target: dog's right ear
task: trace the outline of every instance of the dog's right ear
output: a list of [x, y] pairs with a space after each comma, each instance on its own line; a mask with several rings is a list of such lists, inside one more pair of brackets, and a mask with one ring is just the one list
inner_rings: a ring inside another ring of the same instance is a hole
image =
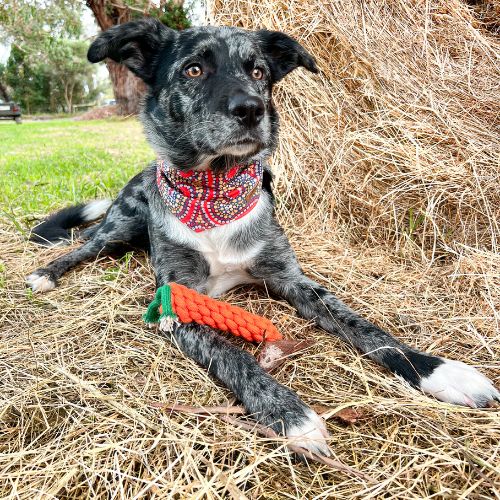
[[145, 18], [115, 26], [100, 34], [91, 45], [87, 54], [88, 60], [93, 63], [99, 62], [107, 58], [123, 64], [147, 84], [153, 83], [157, 65], [159, 51], [176, 38], [176, 32], [163, 24], [155, 18]]
[[264, 55], [267, 60], [270, 69], [273, 82], [277, 82], [293, 70], [300, 66], [314, 73], [319, 71], [314, 58], [293, 38], [279, 31], [271, 31], [263, 29], [255, 32]]

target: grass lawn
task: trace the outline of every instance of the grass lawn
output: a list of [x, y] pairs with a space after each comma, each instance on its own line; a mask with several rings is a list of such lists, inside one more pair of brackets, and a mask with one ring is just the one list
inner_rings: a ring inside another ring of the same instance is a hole
[[145, 167], [148, 161], [154, 160], [154, 153], [145, 141], [141, 126], [136, 119], [118, 120], [77, 121], [70, 119], [59, 119], [50, 121], [30, 122], [17, 125], [13, 122], [0, 122], [0, 205], [1, 215], [11, 220], [33, 215], [41, 215], [62, 207], [90, 199], [114, 196], [133, 175]]

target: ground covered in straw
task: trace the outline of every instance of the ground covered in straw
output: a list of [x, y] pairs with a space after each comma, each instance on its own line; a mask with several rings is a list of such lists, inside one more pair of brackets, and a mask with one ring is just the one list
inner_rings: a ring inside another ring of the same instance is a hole
[[[0, 370], [0, 498], [138, 498], [144, 496], [210, 498], [492, 498], [500, 496], [500, 415], [498, 409], [476, 410], [440, 404], [407, 387], [345, 345], [298, 318], [288, 306], [253, 288], [238, 288], [225, 298], [272, 319], [289, 339], [315, 338], [315, 344], [277, 369], [273, 374], [310, 404], [322, 406], [326, 418], [342, 408], [357, 409], [358, 419], [351, 424], [329, 417], [330, 444], [337, 459], [374, 479], [329, 469], [326, 465], [296, 463], [280, 444], [223, 421], [218, 417], [169, 412], [163, 405], [218, 406], [234, 403], [231, 394], [139, 319], [153, 292], [153, 277], [144, 256], [134, 253], [116, 261], [105, 257], [67, 274], [58, 289], [44, 296], [32, 296], [24, 290], [23, 276], [68, 249], [41, 250], [26, 242], [24, 233], [38, 215], [72, 201], [113, 193], [150, 155], [135, 121], [116, 121], [27, 124], [24, 139], [13, 125], [0, 128], [9, 140], [0, 142], [2, 178]], [[236, 0], [214, 4], [217, 23], [281, 29], [299, 38], [318, 60], [322, 73], [316, 76], [299, 71], [278, 86], [276, 99], [282, 115], [282, 140], [273, 161], [279, 216], [308, 275], [320, 281], [371, 320], [422, 350], [472, 363], [500, 384], [500, 303], [498, 118], [498, 41], [480, 22], [477, 13], [458, 0], [438, 2], [273, 1], [249, 2]], [[244, 346], [257, 354], [259, 347]]]

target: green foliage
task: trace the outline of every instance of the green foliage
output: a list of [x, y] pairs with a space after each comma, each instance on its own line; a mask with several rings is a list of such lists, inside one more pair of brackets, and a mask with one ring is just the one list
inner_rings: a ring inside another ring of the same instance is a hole
[[82, 102], [88, 90], [93, 88], [94, 67], [87, 62], [86, 55], [88, 45], [85, 41], [60, 39], [58, 40], [52, 39], [47, 49], [48, 72], [63, 98], [67, 112], [73, 112], [72, 106], [75, 101]]
[[29, 112], [46, 111], [47, 103], [50, 103], [51, 89], [51, 85], [50, 78], [44, 64], [30, 62], [25, 52], [13, 44], [3, 77], [3, 80], [11, 90], [11, 98], [20, 104], [24, 112]]
[[29, 113], [66, 111], [71, 113], [73, 104], [93, 99], [97, 90], [94, 83], [94, 68], [86, 60], [87, 44], [82, 41], [62, 39], [52, 39], [46, 45], [44, 56], [36, 60], [28, 56], [26, 52], [13, 45], [2, 80], [10, 87], [12, 99], [20, 103], [23, 111]]
[[408, 212], [408, 219], [407, 226], [405, 232], [411, 240], [413, 239], [417, 230], [421, 227], [425, 220], [425, 215], [416, 211], [411, 207]]
[[[4, 72], [0, 74], [0, 82], [10, 90], [11, 97], [21, 104], [23, 111], [30, 113], [72, 111], [74, 104], [94, 101], [100, 89], [96, 89], [94, 76], [95, 68], [86, 61], [87, 42], [77, 40], [82, 32], [81, 16], [84, 3], [79, 0], [4, 0], [0, 7], [0, 39], [8, 40], [13, 45], [12, 53]], [[191, 25], [187, 15], [187, 9], [172, 0], [160, 1], [158, 6], [149, 0], [121, 0], [116, 2], [105, 1], [108, 14], [113, 22], [122, 21], [147, 15], [156, 17], [168, 26], [177, 29], [184, 29]]]
[[6, 71], [6, 67], [4, 64], [0, 63], [0, 99], [4, 99], [8, 101], [10, 98], [7, 92], [5, 80]]
[[152, 10], [151, 15], [158, 18], [162, 23], [171, 28], [178, 30], [189, 28], [191, 24], [187, 14], [187, 10], [182, 6], [175, 3], [171, 0], [170, 0], [160, 7]]
[[116, 8], [120, 9], [126, 13], [128, 21], [141, 18], [145, 16], [157, 17], [163, 24], [174, 29], [179, 30], [189, 28], [191, 25], [188, 15], [189, 10], [186, 6], [186, 1], [181, 4], [172, 0], [160, 0], [160, 2], [153, 2], [150, 0], [122, 0], [115, 2], [107, 0], [106, 7], [108, 15], [113, 16]]
[[82, 34], [81, 15], [84, 3], [79, 0], [3, 0], [0, 4], [0, 39], [8, 39], [21, 46], [28, 52], [40, 50], [40, 44], [44, 42], [47, 37], [57, 38], [66, 37], [77, 38]]
[[0, 9], [0, 39], [8, 40], [12, 45], [11, 53], [4, 73], [0, 75], [0, 81], [10, 89], [12, 98], [21, 104], [23, 111], [30, 113], [42, 112], [71, 111], [73, 104], [94, 97], [94, 69], [86, 60], [87, 43], [76, 39], [82, 32], [81, 17], [83, 4], [77, 0], [5, 0]]

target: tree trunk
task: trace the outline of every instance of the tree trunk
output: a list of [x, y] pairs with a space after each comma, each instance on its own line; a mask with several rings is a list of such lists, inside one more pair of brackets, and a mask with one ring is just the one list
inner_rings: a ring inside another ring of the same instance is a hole
[[64, 95], [66, 106], [66, 113], [71, 113], [70, 106], [70, 102], [68, 92], [68, 83], [63, 81], [62, 82], [64, 89]]
[[118, 114], [123, 115], [128, 115], [137, 114], [139, 110], [141, 98], [144, 94], [146, 89], [145, 84], [128, 70], [125, 66], [119, 64], [111, 60], [107, 60], [106, 63], [112, 84], [117, 107]]
[[[145, 84], [131, 73], [127, 68], [108, 59], [106, 64], [110, 77], [117, 106], [117, 113], [121, 115], [126, 115], [137, 114], [139, 110], [140, 100], [146, 89]], [[130, 10], [122, 0], [116, 0], [113, 3], [107, 0], [87, 0], [87, 5], [92, 11], [99, 26], [103, 31], [115, 25], [124, 23], [130, 20]]]
[[51, 113], [55, 113], [57, 109], [57, 104], [54, 91], [52, 82], [50, 82], [49, 85], [50, 111]]
[[0, 84], [0, 97], [2, 97], [5, 102], [9, 102], [11, 100], [8, 92], [6, 86], [1, 81]]
[[[139, 2], [132, 2], [128, 0], [86, 0], [86, 4], [91, 10], [100, 29], [104, 31], [115, 25], [126, 23], [131, 20], [133, 13], [135, 17], [139, 14], [147, 16], [158, 9], [158, 5], [163, 9], [167, 3], [167, 0], [160, 0], [159, 4], [151, 0]], [[146, 85], [126, 68], [108, 59], [106, 65], [109, 73], [113, 88], [114, 95], [117, 103], [117, 112], [122, 115], [137, 114], [139, 110], [141, 99], [146, 90]], [[174, 0], [173, 3], [177, 6], [182, 8], [184, 4], [184, 0]]]
[[74, 80], [70, 85], [69, 92], [68, 91], [69, 105], [70, 113], [73, 114], [74, 110], [73, 105], [74, 91], [76, 83]]

